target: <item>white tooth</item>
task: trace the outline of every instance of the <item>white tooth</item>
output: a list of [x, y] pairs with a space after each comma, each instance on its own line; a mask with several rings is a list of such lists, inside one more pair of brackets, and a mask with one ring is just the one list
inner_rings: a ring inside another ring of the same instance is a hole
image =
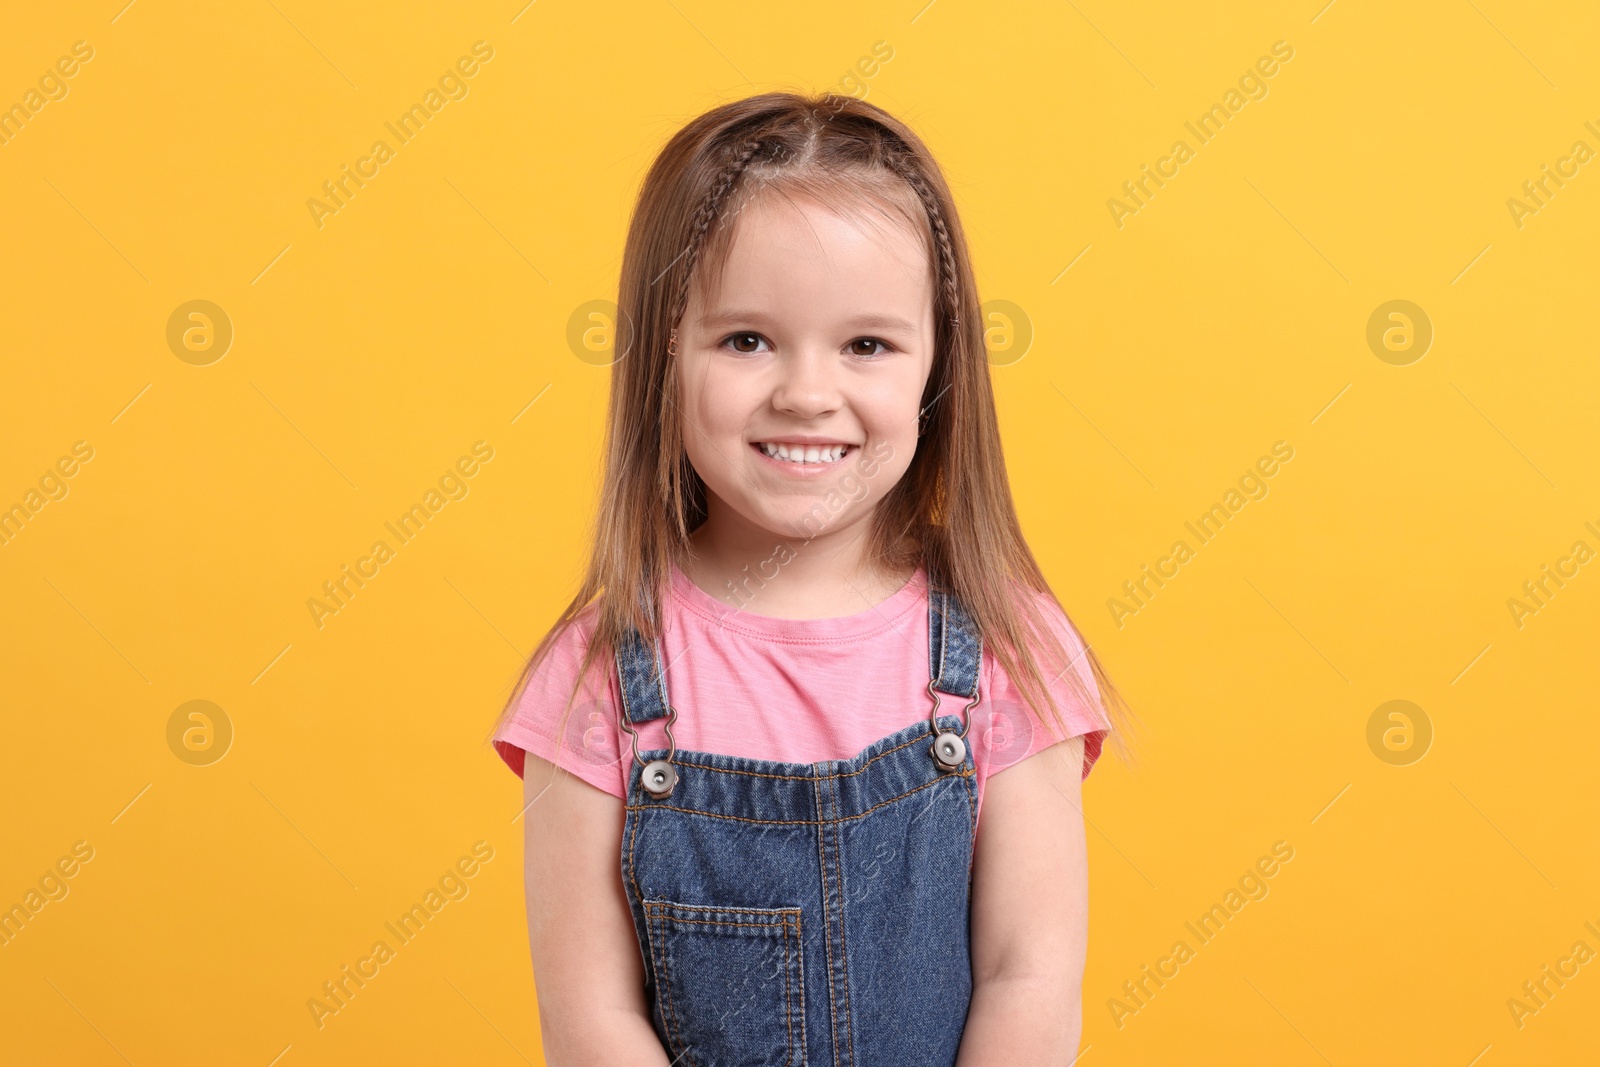
[[814, 463], [818, 461], [820, 457], [820, 449], [814, 447], [806, 449], [805, 456], [805, 461]]
[[781, 443], [776, 446], [778, 458], [785, 460], [789, 460], [789, 454], [788, 445]]

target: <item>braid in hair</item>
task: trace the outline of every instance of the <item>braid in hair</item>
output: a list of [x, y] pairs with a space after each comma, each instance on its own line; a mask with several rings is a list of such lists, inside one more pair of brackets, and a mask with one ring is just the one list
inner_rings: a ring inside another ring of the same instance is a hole
[[922, 201], [934, 235], [939, 263], [940, 285], [951, 313], [951, 327], [958, 326], [960, 305], [955, 252], [946, 221], [937, 195], [922, 173], [910, 159], [898, 154], [888, 156], [888, 163], [891, 169], [912, 187]]
[[[936, 244], [938, 284], [950, 313], [949, 327], [952, 334], [959, 329], [961, 307], [957, 265], [954, 247], [939, 199], [922, 172], [908, 156], [893, 151], [886, 159], [888, 166], [914, 190], [924, 206]], [[942, 390], [918, 412], [917, 436], [921, 437], [932, 424], [934, 415], [929, 411], [942, 395]], [[932, 389], [938, 384], [930, 380], [928, 388]]]
[[676, 337], [677, 325], [686, 308], [689, 286], [704, 236], [717, 217], [723, 200], [764, 143], [758, 139], [752, 139], [742, 144], [723, 175], [707, 195], [693, 218], [685, 254], [686, 262], [669, 320], [671, 325], [669, 353], [676, 355], [677, 349]]

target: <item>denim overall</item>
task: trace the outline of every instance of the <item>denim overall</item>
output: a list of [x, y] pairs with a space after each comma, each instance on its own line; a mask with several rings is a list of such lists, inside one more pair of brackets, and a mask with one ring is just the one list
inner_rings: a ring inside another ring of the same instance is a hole
[[[851, 758], [810, 763], [781, 762], [675, 749], [660, 653], [632, 630], [616, 652], [623, 703], [621, 723], [634, 742], [621, 853], [623, 879], [643, 960], [653, 1026], [675, 1067], [949, 1067], [956, 1059], [970, 1001], [969, 908], [976, 810], [974, 763], [964, 741], [969, 712], [977, 703], [981, 640], [969, 616], [952, 595], [932, 588], [929, 598], [929, 717], [871, 743]], [[665, 716], [667, 748], [641, 751], [632, 725]], [[939, 715], [937, 691], [969, 699], [961, 715]]]

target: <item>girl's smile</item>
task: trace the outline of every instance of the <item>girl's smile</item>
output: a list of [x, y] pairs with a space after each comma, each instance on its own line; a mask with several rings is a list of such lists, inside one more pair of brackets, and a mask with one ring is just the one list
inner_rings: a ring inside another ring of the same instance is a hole
[[769, 438], [751, 443], [751, 447], [770, 462], [772, 466], [791, 476], [814, 477], [833, 469], [860, 446], [852, 444], [802, 435]]

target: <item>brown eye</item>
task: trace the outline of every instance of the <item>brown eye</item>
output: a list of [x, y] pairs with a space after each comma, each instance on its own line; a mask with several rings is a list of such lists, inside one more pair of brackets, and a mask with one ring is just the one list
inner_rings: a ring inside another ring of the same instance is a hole
[[733, 350], [742, 354], [755, 354], [758, 350], [762, 339], [759, 335], [752, 333], [742, 333], [732, 335], [724, 342], [733, 345]]
[[[884, 342], [873, 338], [859, 338], [852, 342], [850, 348], [852, 355], [864, 357], [869, 357], [882, 354], [882, 351], [887, 351], [887, 347]], [[877, 346], [877, 350], [862, 351], [861, 346]]]

